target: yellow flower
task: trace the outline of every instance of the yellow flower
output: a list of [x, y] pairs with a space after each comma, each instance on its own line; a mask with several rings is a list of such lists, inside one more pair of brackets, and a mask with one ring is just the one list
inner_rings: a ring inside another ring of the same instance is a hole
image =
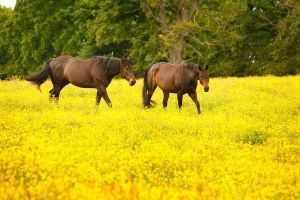
[[0, 81], [0, 199], [288, 199], [300, 199], [300, 76], [280, 77], [266, 77], [232, 78], [212, 78], [210, 85], [212, 89], [209, 93], [203, 93], [201, 87], [197, 90], [203, 113], [198, 117], [194, 103], [185, 95], [182, 111], [178, 111], [176, 95], [171, 95], [168, 109], [163, 109], [159, 102], [162, 102], [162, 93], [158, 88], [152, 98], [159, 104], [151, 109], [143, 109], [141, 99], [142, 80], [138, 80], [136, 87], [129, 87], [125, 80], [114, 80], [107, 91], [113, 103], [113, 107], [109, 109], [103, 101], [95, 108], [95, 90], [78, 88], [70, 85], [61, 92], [60, 103], [48, 102], [48, 91], [51, 87], [50, 81], [43, 85], [41, 93], [24, 80]]

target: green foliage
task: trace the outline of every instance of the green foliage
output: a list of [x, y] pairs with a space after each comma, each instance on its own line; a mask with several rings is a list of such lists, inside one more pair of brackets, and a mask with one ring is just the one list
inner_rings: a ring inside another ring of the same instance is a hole
[[137, 0], [64, 0], [60, 1], [18, 0], [14, 10], [0, 7], [0, 79], [13, 75], [24, 75], [38, 70], [43, 62], [52, 57], [66, 54], [86, 58], [97, 55], [130, 56], [135, 64], [136, 71], [142, 72], [152, 64], [161, 61], [179, 62], [186, 60], [201, 64], [209, 64], [212, 76], [237, 76], [273, 74], [277, 75], [296, 74], [300, 72], [300, 3], [296, 0], [279, 1], [275, 0], [245, 0], [241, 1], [229, 0], [222, 1], [214, 0], [210, 1], [188, 0], [147, 0], [143, 1]]
[[253, 132], [247, 133], [243, 135], [238, 138], [238, 142], [243, 142], [245, 144], [257, 145], [258, 144], [263, 144], [267, 142], [268, 136], [266, 134], [259, 132], [255, 131]]

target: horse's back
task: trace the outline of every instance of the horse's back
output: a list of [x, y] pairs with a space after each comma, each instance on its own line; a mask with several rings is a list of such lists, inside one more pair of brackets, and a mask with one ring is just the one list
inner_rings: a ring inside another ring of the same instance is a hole
[[150, 68], [148, 74], [150, 77], [148, 81], [151, 82], [151, 81], [156, 83], [155, 84], [165, 92], [177, 92], [176, 82], [177, 78], [176, 79], [178, 72], [179, 74], [180, 66], [181, 65], [166, 63], [156, 63]]
[[98, 74], [98, 73], [94, 71], [97, 70], [96, 63], [93, 59], [88, 59], [86, 60], [70, 56], [62, 56], [55, 58], [51, 63], [52, 69], [58, 78], [67, 80], [69, 82], [79, 87], [94, 87], [94, 81], [92, 76], [95, 76], [92, 74]]
[[58, 56], [60, 57], [56, 57], [51, 60], [50, 65], [52, 70], [56, 70], [55, 69], [60, 67], [60, 68], [64, 66], [64, 64], [65, 64], [73, 57], [69, 56]]
[[149, 68], [149, 73], [153, 73], [159, 75], [171, 75], [173, 74], [178, 70], [179, 66], [179, 65], [169, 63], [161, 62], [162, 63], [157, 63], [151, 66], [150, 70]]

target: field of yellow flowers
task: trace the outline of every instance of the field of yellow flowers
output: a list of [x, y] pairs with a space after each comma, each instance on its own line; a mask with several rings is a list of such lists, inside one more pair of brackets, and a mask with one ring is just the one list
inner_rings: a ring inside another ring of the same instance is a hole
[[157, 106], [151, 109], [143, 109], [141, 100], [142, 79], [132, 88], [123, 80], [114, 80], [107, 90], [114, 106], [110, 109], [102, 100], [99, 107], [95, 106], [96, 89], [83, 89], [69, 85], [62, 91], [59, 103], [48, 102], [48, 91], [52, 88], [49, 81], [41, 87], [41, 93], [29, 83], [20, 80], [0, 81], [0, 199], [216, 199], [300, 199], [300, 76], [280, 77], [266, 77], [232, 78], [215, 78], [210, 80], [210, 92], [204, 93], [202, 88], [198, 87], [198, 95], [202, 108], [202, 114], [197, 116], [195, 104], [185, 95], [181, 112], [177, 108], [176, 96], [171, 94], [168, 109], [162, 109], [162, 92], [157, 90], [152, 99], [157, 102]]

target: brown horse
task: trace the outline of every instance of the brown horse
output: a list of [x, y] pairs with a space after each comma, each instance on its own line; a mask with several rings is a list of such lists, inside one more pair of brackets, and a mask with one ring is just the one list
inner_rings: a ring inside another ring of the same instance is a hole
[[45, 63], [42, 70], [39, 74], [31, 76], [26, 78], [26, 80], [36, 84], [40, 89], [40, 85], [44, 83], [47, 79], [49, 75], [54, 88], [49, 91], [50, 95], [50, 99], [55, 98], [57, 101], [59, 98], [60, 92], [64, 87], [70, 83], [76, 86], [83, 88], [97, 88], [96, 104], [99, 105], [102, 96], [110, 108], [112, 105], [107, 93], [106, 89], [110, 83], [113, 77], [120, 73], [122, 77], [129, 81], [130, 86], [132, 86], [136, 83], [131, 62], [127, 59], [102, 56], [95, 56], [89, 59], [85, 60], [69, 56], [61, 56], [59, 57], [51, 59]]
[[180, 110], [182, 106], [182, 101], [183, 95], [187, 93], [189, 95], [196, 105], [198, 113], [199, 114], [201, 113], [200, 108], [200, 104], [197, 98], [196, 87], [197, 89], [197, 80], [199, 80], [201, 85], [204, 87], [204, 91], [207, 92], [209, 91], [209, 82], [208, 65], [204, 70], [198, 65], [191, 63], [176, 64], [164, 63], [158, 63], [151, 66], [145, 73], [144, 77], [143, 98], [143, 102], [145, 107], [151, 107], [151, 98], [157, 86], [162, 89], [164, 94], [163, 103], [163, 108], [167, 107], [169, 93], [177, 93], [178, 105]]

